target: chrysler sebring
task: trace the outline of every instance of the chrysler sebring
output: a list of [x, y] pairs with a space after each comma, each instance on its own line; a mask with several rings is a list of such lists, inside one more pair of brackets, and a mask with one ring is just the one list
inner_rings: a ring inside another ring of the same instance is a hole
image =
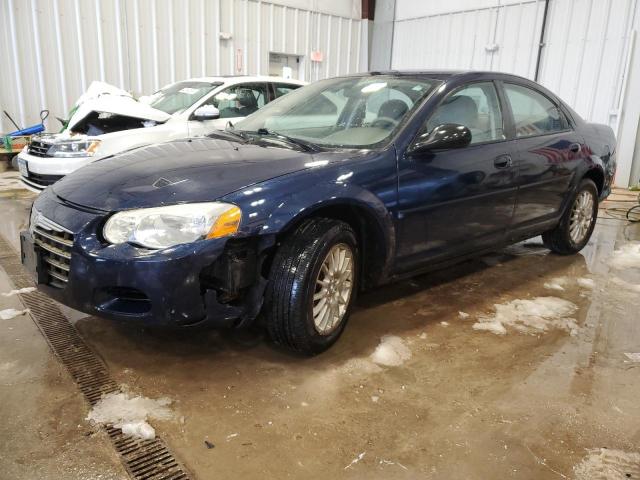
[[607, 126], [588, 123], [550, 91], [527, 79], [505, 74], [474, 72], [391, 72], [363, 74], [320, 81], [280, 98], [226, 130], [201, 138], [185, 139], [147, 146], [89, 164], [46, 189], [33, 204], [29, 229], [21, 234], [23, 262], [32, 270], [41, 289], [60, 302], [87, 313], [133, 323], [187, 327], [206, 323], [240, 328], [258, 320], [275, 343], [306, 354], [320, 353], [334, 343], [344, 330], [357, 291], [454, 263], [540, 234], [547, 248], [560, 255], [576, 253], [586, 245], [594, 228], [599, 202], [609, 194], [616, 166], [614, 132]]

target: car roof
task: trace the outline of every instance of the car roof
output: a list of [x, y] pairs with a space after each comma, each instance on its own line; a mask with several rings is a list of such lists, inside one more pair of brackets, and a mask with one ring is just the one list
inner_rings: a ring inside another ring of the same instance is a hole
[[183, 80], [184, 81], [194, 81], [217, 82], [228, 84], [250, 82], [272, 82], [285, 83], [299, 85], [306, 85], [306, 82], [295, 79], [264, 75], [256, 76], [243, 75], [239, 76], [223, 75], [221, 76], [209, 76], [192, 78]]
[[510, 78], [531, 81], [524, 77], [513, 74], [495, 71], [469, 70], [443, 70], [397, 70], [375, 71], [356, 73], [348, 76], [375, 76], [379, 75], [400, 76], [409, 76], [431, 78], [445, 80], [454, 77], [467, 77], [471, 78], [479, 76], [491, 76], [497, 79], [501, 79]]

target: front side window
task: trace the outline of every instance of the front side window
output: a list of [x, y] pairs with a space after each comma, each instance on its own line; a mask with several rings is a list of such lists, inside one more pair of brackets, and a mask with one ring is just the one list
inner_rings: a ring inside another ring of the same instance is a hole
[[566, 120], [557, 106], [545, 96], [529, 88], [514, 84], [504, 83], [504, 89], [513, 113], [517, 137], [523, 137], [539, 135], [561, 131], [567, 128]]
[[267, 102], [267, 89], [266, 84], [241, 84], [230, 87], [215, 95], [204, 104], [213, 105], [220, 111], [220, 118], [229, 118], [244, 117], [253, 113], [264, 106]]
[[265, 130], [327, 147], [365, 148], [380, 144], [388, 139], [440, 82], [434, 79], [378, 75], [372, 76], [328, 79], [300, 88], [272, 102], [254, 115], [236, 124], [235, 129], [249, 131]]
[[182, 112], [190, 107], [199, 100], [209, 93], [215, 88], [221, 85], [221, 83], [216, 83], [197, 81], [185, 81], [176, 83], [164, 88], [150, 96], [147, 101], [151, 107], [165, 112], [169, 114], [173, 114]]
[[456, 124], [465, 126], [470, 130], [472, 135], [471, 144], [502, 140], [505, 138], [503, 130], [503, 121], [499, 101], [495, 87], [492, 82], [484, 82], [469, 85], [455, 91], [440, 104], [432, 116], [428, 120], [422, 133], [429, 133], [436, 127], [443, 124]]

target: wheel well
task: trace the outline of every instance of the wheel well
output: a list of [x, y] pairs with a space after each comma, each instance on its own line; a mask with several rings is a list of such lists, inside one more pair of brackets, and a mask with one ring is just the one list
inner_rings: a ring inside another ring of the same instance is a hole
[[604, 174], [597, 168], [593, 168], [586, 172], [583, 178], [590, 179], [594, 182], [597, 188], [599, 196], [601, 195], [604, 187]]
[[386, 261], [387, 252], [385, 236], [373, 213], [369, 212], [366, 208], [347, 204], [336, 204], [313, 210], [307, 215], [296, 219], [288, 225], [285, 230], [278, 234], [278, 242], [297, 228], [301, 223], [312, 218], [328, 218], [342, 221], [350, 225], [356, 235], [361, 256], [360, 283], [361, 289], [375, 285], [382, 275]]

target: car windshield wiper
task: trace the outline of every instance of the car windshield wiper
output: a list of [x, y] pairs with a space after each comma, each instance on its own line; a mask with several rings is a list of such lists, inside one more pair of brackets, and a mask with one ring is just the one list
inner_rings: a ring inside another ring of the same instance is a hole
[[231, 130], [216, 130], [206, 135], [206, 136], [210, 138], [216, 137], [221, 137], [227, 139], [232, 136], [235, 139], [240, 139], [243, 143], [247, 143], [247, 138], [239, 132]]
[[275, 138], [280, 139], [303, 148], [307, 151], [317, 152], [320, 151], [320, 147], [314, 143], [299, 139], [300, 138], [291, 137], [275, 131], [271, 131], [265, 128], [260, 128], [255, 131], [244, 131], [244, 133], [260, 135], [261, 136], [270, 136]]

